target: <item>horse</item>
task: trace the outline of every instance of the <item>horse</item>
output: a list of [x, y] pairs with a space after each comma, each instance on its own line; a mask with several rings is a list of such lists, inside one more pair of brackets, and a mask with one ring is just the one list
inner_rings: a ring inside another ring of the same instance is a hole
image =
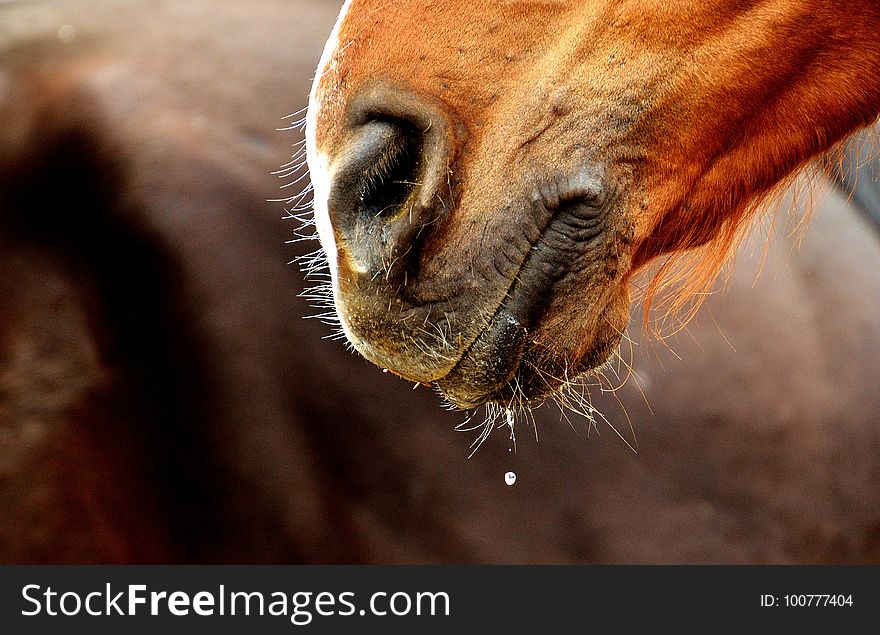
[[[467, 410], [493, 401], [512, 408], [540, 400], [610, 360], [626, 330], [634, 287], [639, 286], [647, 312], [658, 290], [670, 287], [678, 294], [667, 299], [673, 310], [704, 294], [768, 194], [807, 164], [880, 116], [880, 6], [870, 0], [841, 5], [825, 0], [673, 2], [572, 1], [482, 4], [409, 0], [392, 4], [353, 0], [345, 4], [319, 64], [311, 95], [307, 134], [317, 228], [330, 265], [334, 303], [346, 338], [365, 358], [412, 381], [436, 386], [451, 404]], [[667, 259], [653, 280], [643, 281], [638, 274], [659, 258]]]
[[[155, 0], [80, 0], [76, 2], [5, 2], [0, 13], [0, 562], [13, 563], [880, 563], [880, 514], [876, 383], [880, 336], [880, 241], [861, 211], [865, 197], [832, 187], [837, 173], [817, 172], [812, 227], [796, 251], [780, 220], [768, 239], [743, 243], [723, 294], [710, 294], [689, 327], [661, 344], [630, 328], [622, 353], [639, 377], [610, 391], [591, 386], [593, 405], [608, 419], [594, 424], [548, 405], [533, 411], [513, 450], [506, 434], [492, 434], [469, 460], [474, 434], [455, 432], [465, 415], [437, 407], [435, 392], [399, 380], [324, 338], [333, 336], [300, 295], [312, 285], [291, 261], [314, 250], [308, 241], [284, 244], [297, 229], [280, 204], [306, 175], [298, 164], [303, 133], [281, 117], [301, 109], [340, 4], [318, 0], [269, 0], [166, 3]], [[866, 166], [856, 183], [865, 184], [874, 167]], [[614, 425], [638, 452], [634, 453], [612, 431]], [[273, 176], [293, 153], [297, 160]]]

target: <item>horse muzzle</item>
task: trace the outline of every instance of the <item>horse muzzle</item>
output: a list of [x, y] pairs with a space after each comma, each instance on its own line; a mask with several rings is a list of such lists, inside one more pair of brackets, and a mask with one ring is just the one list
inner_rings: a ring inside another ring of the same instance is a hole
[[[348, 106], [340, 131], [328, 146], [326, 197], [316, 196], [316, 215], [333, 274], [334, 303], [347, 338], [365, 358], [410, 380], [434, 384], [456, 405], [466, 409], [487, 402], [538, 398], [555, 388], [559, 379], [580, 368], [578, 360], [603, 361], [608, 349], [594, 319], [587, 320], [571, 307], [592, 297], [604, 306], [607, 296], [605, 282], [617, 272], [607, 274], [605, 262], [617, 260], [616, 233], [608, 231], [609, 212], [617, 198], [602, 164], [579, 161], [570, 169], [536, 170], [523, 182], [476, 181], [469, 186], [484, 195], [482, 204], [456, 199], [457, 180], [464, 171], [455, 156], [461, 137], [451, 116], [435, 103], [381, 83], [355, 97]], [[555, 346], [561, 331], [573, 341], [573, 333], [582, 335], [577, 344]]]

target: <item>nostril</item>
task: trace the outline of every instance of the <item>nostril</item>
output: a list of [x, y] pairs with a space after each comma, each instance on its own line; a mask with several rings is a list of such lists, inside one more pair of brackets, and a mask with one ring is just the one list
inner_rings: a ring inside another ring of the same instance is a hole
[[332, 185], [327, 207], [331, 222], [337, 235], [337, 245], [343, 245], [346, 256], [358, 271], [372, 277], [380, 270], [388, 281], [408, 266], [416, 256], [419, 231], [431, 220], [433, 213], [430, 206], [425, 206], [420, 198], [424, 193], [423, 175], [428, 159], [425, 155], [426, 135], [412, 123], [393, 117], [375, 117], [353, 127], [348, 140], [339, 155], [331, 175]]
[[335, 239], [337, 263], [347, 271], [347, 280], [359, 280], [364, 284], [389, 284], [401, 289], [417, 277], [422, 247], [448, 211], [452, 209], [453, 185], [450, 181], [456, 137], [448, 119], [449, 115], [444, 106], [401, 88], [378, 82], [365, 89], [348, 105], [348, 112], [340, 128], [341, 135], [330, 153], [330, 186], [326, 202], [326, 209]]
[[378, 223], [386, 223], [398, 213], [419, 185], [424, 141], [423, 137], [412, 124], [397, 119], [372, 119], [357, 127], [340, 155], [333, 173], [333, 190], [328, 204], [332, 222], [342, 234], [350, 236]]
[[365, 124], [370, 130], [368, 134], [373, 140], [368, 150], [374, 153], [372, 159], [366, 155], [358, 196], [358, 205], [357, 214], [361, 222], [366, 223], [395, 216], [404, 206], [417, 186], [422, 162], [422, 138], [418, 131], [410, 124], [400, 121], [372, 121]]

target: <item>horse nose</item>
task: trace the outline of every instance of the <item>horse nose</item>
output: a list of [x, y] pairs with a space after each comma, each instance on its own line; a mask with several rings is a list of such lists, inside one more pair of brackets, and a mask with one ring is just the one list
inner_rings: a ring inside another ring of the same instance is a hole
[[448, 183], [448, 167], [451, 161], [451, 143], [444, 117], [433, 105], [422, 103], [414, 96], [399, 92], [379, 91], [370, 101], [357, 103], [357, 115], [350, 119], [344, 145], [335, 158], [331, 174], [331, 187], [327, 209], [336, 237], [340, 265], [346, 259], [349, 268], [373, 281], [400, 282], [419, 259], [419, 245], [445, 208], [443, 185]]

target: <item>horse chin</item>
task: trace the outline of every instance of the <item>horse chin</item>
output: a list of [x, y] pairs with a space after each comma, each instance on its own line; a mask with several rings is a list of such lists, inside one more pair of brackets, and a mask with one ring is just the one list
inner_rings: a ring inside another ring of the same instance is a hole
[[[548, 349], [539, 343], [524, 341], [524, 337], [506, 340], [504, 334], [495, 344], [497, 350], [502, 350], [512, 345], [520, 348], [515, 356], [491, 353], [492, 345], [489, 338], [482, 344], [480, 352], [469, 352], [449, 375], [436, 382], [437, 387], [451, 404], [463, 410], [476, 408], [487, 403], [497, 403], [506, 407], [511, 406], [538, 405], [580, 376], [604, 364], [616, 348], [621, 335], [609, 330], [598, 335], [585, 351], [559, 351], [554, 355], [548, 354]], [[509, 323], [496, 327], [506, 332], [512, 327]]]
[[551, 303], [538, 309], [545, 311], [537, 322], [525, 322], [526, 310], [534, 314], [533, 302], [506, 302], [451, 372], [435, 383], [446, 398], [459, 409], [470, 409], [492, 402], [507, 406], [537, 405], [579, 376], [604, 364], [618, 346], [628, 315], [628, 300], [623, 293], [620, 298], [614, 297], [603, 310], [597, 312], [593, 319], [583, 315], [575, 315], [576, 307], [566, 307], [561, 311]]
[[[571, 293], [553, 294], [549, 288], [540, 293], [526, 293], [515, 287], [471, 343], [448, 363], [448, 371], [438, 374], [424, 360], [449, 359], [452, 351], [405, 345], [400, 331], [406, 320], [396, 312], [380, 312], [362, 297], [360, 304], [350, 296], [345, 309], [340, 312], [347, 337], [356, 350], [372, 362], [407, 380], [437, 387], [451, 404], [461, 409], [470, 409], [492, 402], [504, 405], [538, 403], [578, 376], [603, 364], [618, 344], [628, 316], [628, 299], [625, 293], [609, 293], [603, 308], [585, 313], [580, 303], [569, 300]], [[604, 303], [597, 299], [587, 305], [600, 306]], [[529, 276], [524, 272], [520, 280], [528, 280]]]

